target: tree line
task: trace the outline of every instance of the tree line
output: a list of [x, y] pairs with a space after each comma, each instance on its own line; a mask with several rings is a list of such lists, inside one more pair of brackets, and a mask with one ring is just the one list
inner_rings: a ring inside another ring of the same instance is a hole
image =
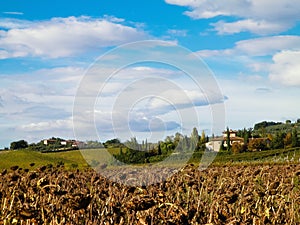
[[[201, 153], [207, 150], [206, 143], [215, 138], [213, 134], [211, 138], [209, 138], [203, 130], [200, 135], [197, 128], [193, 128], [190, 135], [184, 135], [178, 132], [174, 135], [168, 136], [163, 140], [153, 143], [150, 142], [146, 139], [139, 143], [136, 137], [133, 137], [123, 143], [119, 139], [115, 138], [102, 143], [98, 141], [86, 141], [84, 147], [87, 149], [99, 149], [103, 148], [112, 149], [119, 149], [118, 154], [114, 153], [115, 158], [126, 163], [142, 163], [146, 162], [159, 161], [170, 155], [175, 151], [179, 153], [193, 152], [202, 154]], [[218, 137], [223, 140], [219, 151], [225, 151], [229, 153], [239, 153], [247, 151], [261, 151], [271, 149], [275, 149], [300, 147], [300, 143], [298, 135], [298, 125], [300, 125], [300, 120], [297, 120], [294, 124], [287, 120], [285, 124], [276, 122], [268, 122], [264, 121], [254, 125], [254, 128], [243, 129], [237, 130], [237, 135], [244, 143], [238, 142], [231, 143], [230, 139], [229, 128], [227, 128], [225, 137]], [[54, 151], [63, 147], [60, 142], [64, 139], [52, 137], [50, 140], [54, 140], [49, 145], [45, 145], [43, 141], [36, 143], [28, 144], [28, 142], [24, 140], [15, 141], [10, 144], [10, 150], [26, 149], [38, 151]]]

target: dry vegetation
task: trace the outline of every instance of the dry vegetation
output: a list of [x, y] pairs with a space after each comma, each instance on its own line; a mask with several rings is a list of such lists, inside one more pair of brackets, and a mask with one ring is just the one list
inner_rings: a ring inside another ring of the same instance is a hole
[[[192, 165], [187, 166], [164, 182], [146, 187], [129, 187], [110, 181], [91, 170], [79, 171], [67, 171], [62, 167], [41, 167], [34, 171], [30, 171], [14, 167], [9, 170], [3, 170], [0, 179], [0, 224], [150, 224], [300, 224], [300, 192], [299, 188], [300, 168], [299, 163], [289, 165], [276, 165], [234, 166], [228, 167], [224, 166], [214, 167], [201, 171]], [[120, 175], [120, 179], [129, 179], [137, 174], [132, 173], [128, 175]]]

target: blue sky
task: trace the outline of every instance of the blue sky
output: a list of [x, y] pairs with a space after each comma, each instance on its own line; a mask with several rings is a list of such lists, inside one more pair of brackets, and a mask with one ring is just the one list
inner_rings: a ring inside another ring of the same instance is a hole
[[[202, 59], [214, 74], [224, 98], [226, 113], [225, 125], [234, 128], [252, 127], [254, 123], [264, 120], [284, 121], [288, 119], [295, 120], [300, 117], [300, 110], [298, 97], [300, 93], [300, 2], [296, 0], [246, 0], [214, 1], [202, 0], [130, 1], [45, 1], [30, 0], [24, 1], [16, 0], [6, 1], [0, 0], [0, 148], [8, 146], [11, 141], [25, 139], [31, 142], [54, 136], [74, 138], [73, 127], [73, 104], [80, 82], [87, 70], [97, 57], [120, 45], [136, 41], [149, 40], [159, 40], [185, 47]], [[174, 100], [172, 107], [167, 107], [159, 111], [144, 106], [153, 104], [153, 99], [138, 102], [131, 114], [127, 118], [132, 130], [131, 134], [143, 138], [151, 136], [156, 138], [177, 132], [189, 133], [193, 126], [197, 126], [199, 130], [206, 130], [209, 134], [211, 117], [210, 108], [207, 104], [198, 104], [203, 93], [191, 85], [177, 69], [160, 65], [140, 64], [124, 69], [105, 89], [109, 94], [102, 97], [104, 104], [96, 106], [94, 114], [98, 114], [97, 125], [102, 140], [117, 135], [105, 126], [111, 123], [112, 111], [111, 105], [120, 91], [134, 79], [141, 76], [153, 77], [162, 76], [179, 85], [181, 89], [194, 103], [200, 122], [194, 125], [192, 119], [183, 125], [176, 113], [176, 106], [182, 106], [182, 99]], [[128, 133], [126, 129], [120, 129], [127, 124], [121, 124], [118, 133], [125, 140]], [[171, 91], [164, 96], [177, 96]], [[153, 133], [149, 132], [149, 127], [153, 127]], [[160, 129], [168, 132], [159, 133]], [[85, 139], [89, 138], [87, 130]]]

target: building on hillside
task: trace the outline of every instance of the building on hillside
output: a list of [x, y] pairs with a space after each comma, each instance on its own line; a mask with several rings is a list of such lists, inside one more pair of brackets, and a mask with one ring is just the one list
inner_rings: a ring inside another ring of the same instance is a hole
[[[230, 128], [229, 133], [230, 138], [232, 138], [237, 137], [237, 131], [233, 130], [232, 130]], [[226, 138], [227, 138], [227, 131], [223, 131], [223, 137]]]
[[[229, 134], [230, 144], [231, 145], [234, 143], [238, 143], [242, 145], [244, 145], [244, 138], [238, 137], [237, 135], [237, 131], [231, 130], [229, 130]], [[224, 131], [223, 134], [224, 147], [227, 147], [227, 131]]]
[[[60, 140], [59, 143], [60, 145], [65, 146], [70, 146], [74, 148], [82, 148], [87, 145], [83, 142], [74, 140]], [[43, 141], [44, 145], [48, 145], [57, 143], [57, 140], [53, 139], [46, 139], [44, 140]]]
[[209, 151], [213, 151], [218, 152], [220, 149], [222, 145], [223, 139], [223, 137], [217, 137], [215, 138], [211, 138], [205, 145], [207, 150]]
[[46, 145], [55, 144], [56, 142], [56, 140], [52, 139], [46, 139], [43, 141], [44, 145]]

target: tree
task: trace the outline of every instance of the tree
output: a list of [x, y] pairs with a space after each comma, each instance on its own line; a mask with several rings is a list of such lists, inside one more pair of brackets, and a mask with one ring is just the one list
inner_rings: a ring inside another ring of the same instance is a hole
[[272, 143], [272, 147], [273, 149], [277, 149], [284, 148], [284, 142], [285, 134], [281, 132], [277, 132], [273, 138]]
[[292, 131], [292, 147], [298, 147], [299, 143], [298, 138], [298, 133], [296, 128], [295, 127]]
[[241, 129], [243, 130], [238, 130], [237, 135], [237, 136], [242, 138], [244, 139], [243, 142], [244, 140], [244, 144], [246, 147], [249, 141], [249, 138], [251, 135], [252, 130], [249, 129], [248, 131], [246, 128]]
[[161, 144], [159, 141], [158, 146], [158, 155], [162, 155]]
[[244, 144], [246, 145], [249, 141], [249, 133], [246, 129], [245, 127], [243, 131]]
[[119, 147], [121, 144], [120, 140], [115, 138], [115, 139], [108, 140], [103, 144], [105, 148]]
[[19, 140], [21, 141], [12, 142], [10, 145], [10, 149], [13, 150], [23, 149], [28, 147], [28, 143], [24, 140]]
[[281, 122], [277, 122], [269, 121], [271, 122], [264, 121], [259, 123], [258, 123], [254, 125], [254, 130], [259, 130], [259, 129], [264, 127], [265, 128], [271, 126], [282, 124]]
[[262, 138], [266, 138], [266, 129], [267, 128], [263, 127], [259, 129], [259, 134]]
[[284, 146], [287, 147], [292, 147], [292, 133], [288, 132], [285, 137], [284, 140]]
[[146, 137], [145, 144], [145, 151], [148, 151], [148, 142]]
[[165, 143], [167, 144], [167, 151], [171, 151], [175, 149], [175, 146], [173, 142], [169, 143]]
[[194, 127], [192, 132], [191, 135], [190, 139], [191, 143], [191, 148], [195, 149], [193, 150], [198, 150], [200, 145], [199, 140], [200, 139], [197, 128]]
[[134, 150], [140, 150], [140, 146], [136, 138], [137, 137], [132, 137], [131, 139], [126, 142], [126, 146], [131, 149]]
[[274, 137], [273, 136], [273, 135], [269, 133], [267, 136], [268, 139], [272, 142]]
[[199, 135], [198, 131], [196, 127], [194, 127], [191, 134], [191, 138], [195, 139], [199, 139]]
[[230, 140], [230, 132], [228, 127], [227, 126], [226, 137], [227, 135], [226, 141], [227, 147], [227, 151], [230, 151], [231, 147]]
[[249, 140], [248, 148], [250, 151], [265, 150], [267, 146], [266, 144], [266, 140], [262, 138], [257, 138]]
[[190, 139], [186, 136], [188, 135], [184, 135], [182, 142], [183, 144], [183, 149], [181, 149], [185, 152], [189, 151], [190, 145]]
[[96, 140], [97, 141], [87, 141], [86, 144], [86, 148], [93, 149], [100, 148], [104, 147], [103, 146], [100, 142]]
[[200, 142], [201, 144], [205, 144], [207, 141], [206, 135], [204, 130], [202, 130]]
[[[175, 147], [176, 145], [177, 147], [180, 142], [182, 145], [183, 135], [178, 132], [175, 134], [174, 141]], [[179, 148], [183, 147], [181, 146], [179, 146]]]

